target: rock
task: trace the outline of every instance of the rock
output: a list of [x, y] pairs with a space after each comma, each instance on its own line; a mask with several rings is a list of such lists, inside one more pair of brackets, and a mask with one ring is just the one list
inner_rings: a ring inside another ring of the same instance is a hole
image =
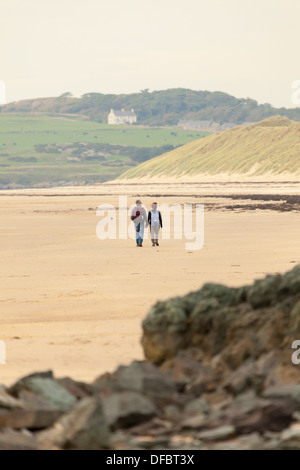
[[202, 370], [202, 363], [203, 355], [199, 349], [194, 349], [193, 348], [186, 350], [180, 350], [176, 356], [172, 358], [167, 360], [160, 366], [160, 370], [164, 372], [169, 372], [168, 376], [169, 375], [174, 382], [185, 383], [195, 379]]
[[[25, 377], [14, 386], [12, 387], [11, 392], [24, 400], [32, 401], [36, 400], [40, 397], [44, 404], [49, 407], [64, 412], [68, 411], [76, 402], [76, 398], [63, 387], [54, 379], [48, 376], [43, 376], [39, 375], [29, 376]], [[30, 393], [25, 393], [29, 391]]]
[[[25, 389], [19, 391], [19, 399], [23, 404], [24, 402], [24, 407], [28, 410], [47, 409], [45, 410], [53, 409], [53, 408], [47, 399], [43, 396], [29, 390]], [[60, 410], [62, 414], [63, 411]]]
[[157, 412], [155, 405], [146, 397], [138, 393], [130, 391], [123, 391], [121, 392], [115, 392], [103, 399], [103, 408], [106, 421], [112, 429], [126, 428], [151, 419]]
[[204, 358], [210, 361], [217, 355], [222, 353], [223, 359], [229, 369], [234, 370], [242, 365], [244, 361], [251, 357], [255, 359], [266, 353], [275, 349], [283, 349], [288, 337], [291, 342], [300, 332], [300, 307], [295, 307], [300, 301], [300, 289], [296, 291], [300, 281], [300, 266], [296, 266], [292, 271], [283, 275], [268, 276], [264, 279], [256, 281], [253, 285], [241, 289], [229, 288], [219, 285], [205, 285], [198, 291], [181, 298], [177, 297], [164, 302], [157, 303], [149, 312], [142, 325], [143, 329], [142, 345], [144, 349], [145, 357], [152, 362], [159, 363], [176, 356], [180, 350], [186, 349], [191, 346], [199, 348], [204, 354]]
[[199, 450], [201, 448], [201, 444], [200, 441], [193, 436], [184, 434], [173, 434], [170, 439], [170, 448], [173, 449], [183, 449], [185, 448], [190, 449], [197, 446]]
[[225, 345], [221, 352], [222, 360], [223, 367], [224, 367], [222, 379], [226, 377], [226, 373], [227, 374], [236, 369], [240, 367], [246, 361], [250, 358], [257, 358], [257, 351], [255, 348], [255, 344], [252, 338], [246, 337], [240, 331], [240, 337]]
[[201, 440], [208, 441], [217, 441], [224, 440], [228, 439], [232, 437], [236, 434], [236, 430], [234, 426], [230, 425], [226, 425], [210, 430], [203, 431], [197, 434], [197, 438]]
[[185, 389], [186, 392], [195, 396], [199, 396], [207, 392], [213, 392], [216, 388], [216, 383], [217, 381], [214, 374], [212, 369], [208, 366], [203, 366], [201, 371], [196, 378], [196, 379], [186, 384]]
[[[58, 418], [62, 414], [63, 410], [53, 407], [45, 398], [27, 390], [22, 390], [19, 383], [18, 387], [20, 398], [16, 398], [12, 396], [2, 387], [0, 390], [0, 428], [4, 428], [21, 429], [25, 428], [34, 430], [38, 429], [42, 429], [52, 425]], [[40, 378], [37, 375], [31, 379]], [[47, 378], [41, 380], [52, 380], [47, 377]]]
[[23, 377], [15, 383], [15, 384], [8, 388], [8, 393], [14, 396], [18, 396], [19, 392], [25, 388], [26, 386], [26, 381], [29, 379], [38, 377], [39, 378], [48, 378], [53, 379], [53, 373], [51, 370], [47, 370], [49, 371], [36, 372], [29, 375]]
[[37, 450], [38, 445], [35, 437], [28, 433], [24, 433], [15, 431], [11, 429], [0, 430], [0, 450]]
[[190, 400], [184, 408], [183, 413], [183, 415], [187, 417], [192, 416], [194, 416], [200, 413], [208, 414], [210, 410], [210, 406], [208, 402], [203, 398], [197, 398], [199, 399]]
[[254, 432], [245, 436], [239, 436], [233, 439], [230, 439], [222, 442], [218, 442], [213, 444], [212, 443], [206, 448], [209, 450], [265, 450], [265, 442], [259, 433]]
[[290, 425], [290, 427], [281, 432], [280, 439], [281, 441], [278, 447], [284, 450], [299, 450], [300, 448], [300, 423], [298, 422]]
[[256, 363], [252, 361], [242, 365], [229, 376], [226, 380], [223, 385], [226, 391], [233, 395], [237, 395], [246, 391], [249, 389], [253, 389], [258, 394], [262, 391], [264, 383], [265, 377], [261, 370], [258, 367]]
[[23, 408], [26, 406], [25, 403], [20, 400], [15, 398], [6, 392], [5, 388], [4, 387], [0, 387], [0, 409], [1, 407], [6, 408], [14, 408], [18, 407], [19, 408]]
[[270, 387], [263, 392], [262, 397], [270, 399], [287, 399], [285, 400], [294, 405], [294, 410], [300, 410], [300, 384], [286, 383], [287, 384], [275, 385]]
[[246, 434], [254, 432], [262, 432], [267, 430], [271, 431], [278, 432], [289, 426], [293, 419], [293, 407], [288, 401], [280, 399], [270, 400], [259, 398], [253, 398], [246, 393], [240, 400], [233, 400], [230, 404], [210, 415], [207, 426], [213, 428], [224, 425], [233, 425], [239, 434]]
[[164, 418], [174, 423], [178, 423], [182, 419], [182, 415], [181, 411], [178, 406], [174, 405], [168, 405], [164, 407]]
[[188, 417], [182, 421], [181, 425], [181, 429], [197, 429], [202, 428], [206, 426], [209, 420], [209, 419], [206, 414], [202, 412], [199, 413], [194, 415], [195, 416]]
[[65, 389], [78, 400], [79, 399], [87, 397], [92, 395], [94, 390], [92, 385], [87, 384], [83, 382], [76, 381], [68, 377], [64, 377], [64, 378], [56, 380], [58, 384], [62, 386]]
[[221, 407], [231, 402], [232, 400], [232, 396], [226, 392], [224, 388], [220, 386], [219, 388], [212, 392], [208, 393], [203, 393], [202, 396], [208, 403], [211, 407], [213, 405], [216, 407]]
[[[205, 392], [214, 390], [216, 385], [216, 380], [214, 372], [210, 366], [202, 364], [199, 360], [195, 359], [196, 352], [192, 349], [184, 351], [179, 351], [177, 356], [166, 361], [160, 366], [160, 370], [167, 372], [170, 377], [177, 385], [177, 389], [182, 392], [183, 390], [192, 394], [198, 396]], [[200, 356], [199, 351], [197, 351], [198, 357]]]
[[2, 388], [0, 392], [0, 428], [25, 429], [37, 430], [49, 427], [65, 412], [71, 408], [76, 402], [76, 398], [72, 395], [54, 379], [51, 371], [46, 371], [48, 372], [32, 374], [21, 379], [6, 391]]
[[174, 382], [165, 374], [152, 364], [139, 361], [133, 361], [128, 367], [120, 366], [110, 378], [109, 381], [112, 384], [115, 391], [123, 391], [123, 390], [136, 392], [149, 398], [158, 406], [162, 406], [176, 400], [176, 388]]
[[146, 436], [139, 436], [135, 437], [132, 441], [132, 446], [137, 447], [144, 449], [152, 449], [158, 446], [159, 447], [168, 447], [169, 443], [169, 437], [167, 436], [160, 436], [156, 437], [152, 436]]
[[[159, 302], [151, 309], [142, 324], [143, 328], [147, 333], [142, 336], [142, 344], [144, 349], [145, 357], [155, 363], [159, 363], [166, 359], [174, 356], [175, 351], [183, 349], [187, 346], [187, 341], [184, 333], [187, 331], [187, 318], [184, 309], [184, 302], [179, 297], [165, 303]], [[164, 336], [166, 331], [168, 331], [168, 335]]]
[[187, 294], [184, 298], [177, 297], [164, 302], [158, 302], [149, 312], [142, 324], [143, 329], [142, 344], [144, 349], [145, 357], [155, 363], [160, 363], [167, 359], [175, 356], [176, 352], [189, 346], [194, 344], [201, 347], [197, 340], [191, 339], [190, 331], [194, 330], [195, 335], [203, 325], [199, 324], [199, 321], [203, 320], [207, 326], [210, 324], [215, 311], [224, 306], [231, 305], [237, 295], [238, 289], [230, 289], [223, 285], [211, 284], [205, 284], [201, 290], [193, 293]]
[[278, 274], [274, 276], [268, 275], [262, 280], [255, 281], [253, 285], [248, 289], [246, 298], [249, 303], [255, 308], [265, 307], [270, 305], [276, 301], [277, 297], [277, 292], [280, 285], [282, 276]]
[[104, 418], [102, 405], [99, 399], [95, 398], [84, 398], [75, 405], [72, 410], [61, 417], [52, 427], [47, 430], [37, 433], [38, 448], [42, 450], [45, 449], [60, 449], [83, 450], [94, 450], [105, 449], [109, 447], [110, 435], [109, 428]]
[[52, 425], [61, 415], [61, 411], [57, 410], [49, 409], [37, 409], [33, 410], [27, 409], [15, 409], [5, 410], [0, 408], [0, 428], [27, 429], [34, 430], [46, 428]]

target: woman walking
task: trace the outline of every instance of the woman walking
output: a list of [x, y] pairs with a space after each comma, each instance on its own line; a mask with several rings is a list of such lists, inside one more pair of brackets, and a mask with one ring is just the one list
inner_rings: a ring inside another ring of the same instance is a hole
[[158, 240], [159, 236], [159, 231], [161, 227], [162, 229], [162, 220], [161, 213], [157, 208], [157, 202], [153, 202], [151, 208], [152, 206], [152, 210], [149, 211], [148, 216], [148, 222], [150, 226], [150, 227], [152, 246], [159, 246]]

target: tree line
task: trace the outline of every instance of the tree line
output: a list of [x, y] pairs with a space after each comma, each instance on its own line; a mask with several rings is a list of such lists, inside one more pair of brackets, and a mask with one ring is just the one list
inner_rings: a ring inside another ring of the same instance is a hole
[[134, 109], [137, 115], [138, 124], [154, 126], [171, 126], [176, 125], [180, 119], [193, 120], [212, 120], [221, 124], [228, 122], [240, 124], [246, 121], [251, 122], [256, 122], [275, 115], [285, 116], [296, 121], [300, 121], [300, 108], [274, 108], [269, 103], [261, 104], [251, 98], [236, 98], [224, 92], [195, 91], [187, 89], [178, 88], [151, 92], [146, 89], [137, 93], [127, 94], [115, 94], [87, 93], [78, 98], [73, 97], [69, 92], [55, 98], [25, 100], [8, 104], [4, 108], [4, 112], [28, 112], [32, 111], [49, 113], [76, 114], [84, 115], [93, 121], [103, 123], [107, 122], [107, 117], [111, 108], [118, 109]]

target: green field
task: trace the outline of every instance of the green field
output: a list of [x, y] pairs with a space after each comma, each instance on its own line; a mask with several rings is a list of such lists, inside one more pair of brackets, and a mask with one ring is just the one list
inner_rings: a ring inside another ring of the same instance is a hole
[[174, 148], [203, 137], [208, 134], [194, 131], [186, 131], [175, 128], [144, 128], [136, 126], [114, 126], [77, 119], [73, 117], [60, 115], [27, 115], [0, 114], [0, 188], [7, 188], [97, 183], [116, 178], [124, 171], [153, 156], [163, 152], [163, 146], [173, 146]]

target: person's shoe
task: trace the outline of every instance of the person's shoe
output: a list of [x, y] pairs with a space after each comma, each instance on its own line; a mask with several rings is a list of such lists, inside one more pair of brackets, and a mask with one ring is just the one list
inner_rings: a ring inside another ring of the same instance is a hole
[[142, 242], [141, 244], [140, 242], [139, 247], [143, 247]]
[[155, 242], [156, 246], [160, 246], [159, 245], [158, 241]]

